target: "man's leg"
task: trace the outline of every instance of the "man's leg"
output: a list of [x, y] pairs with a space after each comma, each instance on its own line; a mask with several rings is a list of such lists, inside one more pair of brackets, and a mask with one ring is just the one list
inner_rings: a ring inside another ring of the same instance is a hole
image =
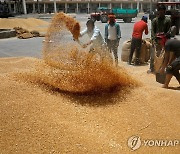
[[112, 50], [114, 55], [115, 60], [115, 64], [118, 65], [118, 50], [117, 41], [115, 41], [117, 40], [113, 41], [112, 45], [113, 45], [112, 49], [113, 48]]
[[173, 75], [174, 75], [179, 83], [180, 85], [180, 75], [179, 70], [176, 70]]
[[136, 42], [136, 54], [135, 65], [139, 65], [140, 61], [140, 53], [141, 49], [142, 41], [141, 39], [137, 39]]
[[112, 52], [112, 45], [111, 40], [108, 39], [107, 42], [107, 46], [110, 53]]
[[165, 84], [163, 86], [164, 88], [168, 88], [169, 83], [173, 75], [175, 76], [179, 83], [180, 85], [180, 76], [179, 72], [180, 68], [180, 58], [176, 58], [166, 69], [166, 73], [167, 73], [165, 81]]
[[134, 51], [136, 46], [136, 42], [134, 38], [132, 38], [131, 45], [131, 50], [130, 51], [128, 64], [131, 64]]
[[155, 46], [153, 45], [151, 49], [150, 47], [150, 70], [149, 68], [148, 73], [154, 72], [154, 62], [155, 50]]
[[164, 83], [163, 88], [168, 88], [168, 86], [173, 75], [171, 74], [166, 74], [165, 85]]
[[179, 74], [180, 66], [180, 58], [179, 58], [174, 61], [177, 63], [173, 71], [173, 75], [174, 75], [179, 83], [180, 85], [180, 72]]

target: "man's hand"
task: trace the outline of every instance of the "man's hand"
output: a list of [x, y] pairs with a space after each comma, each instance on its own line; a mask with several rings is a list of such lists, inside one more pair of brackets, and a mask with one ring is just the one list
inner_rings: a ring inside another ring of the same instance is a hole
[[160, 74], [164, 74], [165, 72], [165, 68], [161, 67], [159, 71]]
[[82, 48], [86, 48], [89, 44], [90, 45], [92, 41], [89, 42], [81, 46], [84, 47]]
[[85, 48], [88, 46], [87, 44], [83, 44], [82, 47]]
[[119, 45], [120, 39], [119, 38], [116, 44], [117, 48]]

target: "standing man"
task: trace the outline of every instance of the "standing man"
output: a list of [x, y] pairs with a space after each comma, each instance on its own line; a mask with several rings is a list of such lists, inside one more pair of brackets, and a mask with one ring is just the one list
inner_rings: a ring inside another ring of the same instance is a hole
[[83, 47], [84, 48], [85, 48], [90, 45], [91, 45], [90, 52], [96, 51], [96, 50], [100, 49], [105, 42], [104, 41], [100, 31], [95, 25], [93, 19], [92, 21], [91, 19], [87, 21], [86, 25], [87, 27], [81, 32], [80, 33], [80, 37], [81, 37], [86, 34], [88, 34], [88, 35], [90, 38], [90, 40], [86, 43], [82, 45]]
[[128, 64], [131, 65], [133, 54], [136, 48], [136, 57], [134, 65], [139, 65], [140, 63], [140, 53], [142, 42], [142, 37], [144, 30], [145, 32], [145, 34], [148, 35], [147, 17], [145, 16], [143, 16], [141, 20], [141, 21], [136, 22], [134, 25], [132, 37], [131, 46], [131, 50], [130, 52]]
[[[164, 83], [163, 88], [168, 88], [169, 83], [173, 75], [175, 76], [179, 83], [180, 85], [180, 72], [179, 74], [180, 66], [180, 40], [172, 39], [171, 39], [167, 41], [165, 45], [165, 56], [162, 66], [160, 70], [160, 73], [164, 73], [165, 71], [165, 67], [166, 69], [166, 74], [165, 85]], [[172, 53], [172, 57], [170, 53], [170, 51]]]
[[105, 26], [105, 42], [107, 43], [108, 49], [111, 51], [109, 52], [113, 52], [115, 58], [115, 62], [117, 66], [118, 64], [118, 49], [119, 43], [121, 36], [120, 26], [117, 22], [116, 24], [115, 15], [112, 13], [108, 15], [109, 20], [107, 24]]
[[158, 33], [162, 33], [166, 34], [167, 38], [169, 37], [168, 33], [171, 27], [171, 22], [170, 18], [165, 16], [166, 8], [163, 4], [159, 4], [157, 10], [158, 10], [158, 14], [157, 17], [153, 19], [151, 27], [151, 36], [153, 45], [153, 49], [151, 51], [150, 68], [147, 73], [154, 73], [154, 61], [155, 51], [155, 47], [159, 50], [161, 50], [160, 43], [159, 45], [158, 41], [157, 37], [156, 37]]

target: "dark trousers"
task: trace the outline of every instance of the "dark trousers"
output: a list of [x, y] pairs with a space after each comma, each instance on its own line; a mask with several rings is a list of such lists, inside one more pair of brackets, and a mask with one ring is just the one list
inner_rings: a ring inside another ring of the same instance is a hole
[[180, 57], [179, 57], [175, 59], [166, 69], [167, 74], [171, 74], [175, 76], [178, 81], [180, 81], [180, 72], [179, 74], [180, 66]]
[[132, 58], [135, 50], [136, 50], [136, 59], [135, 63], [138, 63], [139, 62], [140, 54], [141, 47], [142, 43], [142, 39], [132, 38], [131, 44], [131, 48], [129, 58], [129, 63], [131, 63], [132, 62]]
[[107, 42], [108, 50], [109, 48], [110, 52], [113, 52], [116, 64], [118, 64], [118, 50], [119, 40], [109, 40], [108, 38]]

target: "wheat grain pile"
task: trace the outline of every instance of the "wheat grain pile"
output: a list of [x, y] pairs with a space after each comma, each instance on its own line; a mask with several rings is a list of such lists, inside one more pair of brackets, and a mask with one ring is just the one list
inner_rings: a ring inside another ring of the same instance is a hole
[[[119, 67], [113, 67], [106, 54], [102, 61], [97, 54], [90, 55], [73, 41], [70, 29], [65, 28], [62, 33], [56, 35], [52, 35], [52, 31], [46, 38], [46, 42], [44, 45], [44, 59], [28, 58], [29, 57], [19, 58], [0, 58], [0, 65], [0, 134], [1, 138], [0, 147], [0, 153], [83, 153], [110, 153], [132, 153], [131, 149], [127, 146], [127, 140], [133, 135], [137, 135], [144, 139], [157, 139], [172, 140], [180, 138], [180, 121], [179, 123], [180, 113], [179, 103], [180, 97], [180, 91], [175, 90], [178, 85], [177, 81], [173, 79], [170, 85], [175, 89], [163, 89], [160, 84], [156, 83], [154, 75], [148, 75], [146, 72], [149, 66], [134, 67], [121, 63]], [[169, 147], [149, 147], [141, 146], [135, 153], [168, 153], [179, 154], [179, 146]], [[72, 46], [64, 45], [57, 43], [48, 43], [49, 39], [56, 42], [57, 37], [61, 40], [67, 39], [63, 42]], [[66, 22], [63, 22], [65, 27], [67, 27]], [[66, 55], [61, 51], [67, 51]], [[52, 22], [53, 25], [58, 22]]]
[[4, 18], [0, 18], [0, 29], [13, 29], [15, 27], [23, 27], [21, 28], [25, 29], [29, 31], [33, 31], [34, 30], [38, 31], [42, 33], [46, 33], [47, 32], [47, 28], [49, 24], [48, 22], [38, 19], [32, 18], [22, 19], [24, 18], [14, 18], [8, 19]]
[[[43, 85], [26, 82], [20, 82], [14, 79], [14, 73], [19, 72], [28, 72], [37, 66], [41, 60], [32, 58], [1, 58], [0, 63], [0, 136], [1, 136], [0, 149], [1, 153], [77, 153], [132, 153], [127, 144], [128, 138], [133, 135], [138, 135], [143, 139], [179, 139], [179, 120], [180, 115], [179, 108], [180, 93], [178, 90], [164, 89], [156, 82], [153, 75], [147, 75], [146, 71], [148, 67], [126, 67], [131, 74], [143, 83], [143, 85], [132, 89], [126, 88], [121, 89], [120, 91], [95, 95], [80, 95], [63, 92], [53, 87], [47, 85]], [[173, 147], [146, 147], [142, 146], [136, 151], [140, 153], [168, 153], [179, 154], [179, 146]], [[174, 78], [170, 85], [174, 87], [178, 85]]]

